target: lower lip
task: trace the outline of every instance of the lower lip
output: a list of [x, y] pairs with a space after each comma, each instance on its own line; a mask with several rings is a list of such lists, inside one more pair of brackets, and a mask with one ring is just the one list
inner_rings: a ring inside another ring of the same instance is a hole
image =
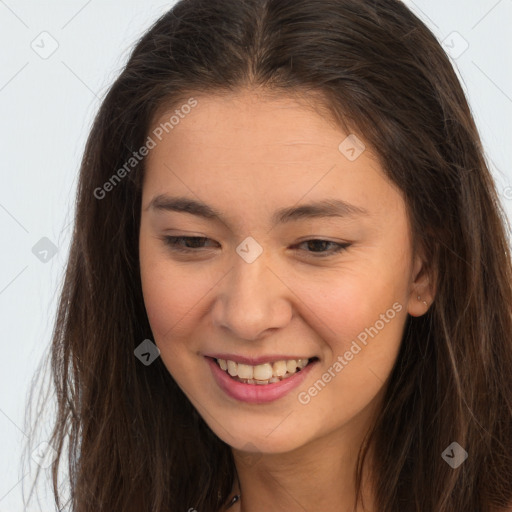
[[300, 385], [318, 362], [318, 360], [313, 361], [301, 370], [289, 377], [278, 382], [269, 384], [246, 384], [235, 380], [225, 371], [220, 368], [213, 358], [207, 357], [207, 361], [218, 385], [228, 396], [237, 400], [250, 403], [266, 403], [274, 401], [284, 396]]

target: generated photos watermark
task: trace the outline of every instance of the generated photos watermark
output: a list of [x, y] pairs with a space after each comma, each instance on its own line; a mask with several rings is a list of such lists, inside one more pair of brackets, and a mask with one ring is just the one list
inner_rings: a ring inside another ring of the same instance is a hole
[[312, 398], [318, 395], [318, 393], [324, 389], [326, 385], [342, 371], [356, 355], [360, 353], [363, 347], [367, 345], [368, 337], [373, 338], [404, 308], [399, 302], [395, 302], [386, 312], [380, 315], [379, 319], [375, 323], [358, 334], [357, 340], [353, 340], [350, 347], [343, 355], [339, 355], [336, 360], [307, 391], [301, 391], [297, 396], [299, 403], [305, 405], [309, 404]]
[[121, 181], [125, 177], [148, 155], [151, 150], [155, 148], [162, 139], [164, 133], [168, 133], [176, 127], [191, 111], [198, 104], [197, 100], [193, 98], [189, 98], [187, 103], [183, 104], [180, 108], [175, 110], [173, 115], [171, 115], [168, 121], [160, 123], [147, 138], [145, 143], [136, 151], [132, 152], [132, 156], [100, 187], [95, 188], [93, 193], [96, 199], [100, 200], [106, 197], [107, 193], [113, 190]]

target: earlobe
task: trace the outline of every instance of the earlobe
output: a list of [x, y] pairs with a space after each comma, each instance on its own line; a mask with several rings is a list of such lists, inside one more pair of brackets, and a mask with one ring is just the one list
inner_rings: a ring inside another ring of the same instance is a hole
[[429, 303], [425, 300], [424, 301], [420, 295], [418, 295], [417, 298], [417, 302], [416, 306], [413, 306], [409, 305], [409, 307], [408, 311], [411, 316], [420, 316], [426, 313], [430, 307]]

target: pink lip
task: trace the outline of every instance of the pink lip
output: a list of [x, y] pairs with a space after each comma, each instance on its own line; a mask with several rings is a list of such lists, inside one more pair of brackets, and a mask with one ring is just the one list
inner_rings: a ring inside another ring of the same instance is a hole
[[313, 357], [306, 357], [283, 355], [271, 355], [256, 357], [250, 357], [240, 356], [232, 354], [220, 353], [213, 354], [205, 354], [205, 356], [215, 359], [219, 359], [230, 360], [239, 363], [246, 364], [254, 366], [261, 364], [284, 360], [286, 361], [291, 360], [306, 359], [310, 359]]
[[232, 379], [228, 373], [220, 368], [213, 358], [205, 357], [208, 363], [215, 379], [219, 387], [230, 397], [240, 401], [251, 403], [267, 403], [278, 399], [284, 396], [297, 387], [302, 383], [312, 369], [318, 363], [318, 359], [312, 362], [292, 376], [278, 382], [264, 385], [254, 384], [245, 384]]

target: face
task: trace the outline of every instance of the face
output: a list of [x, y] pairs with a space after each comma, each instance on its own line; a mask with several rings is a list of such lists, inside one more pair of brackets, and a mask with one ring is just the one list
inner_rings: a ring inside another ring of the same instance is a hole
[[[270, 98], [246, 91], [228, 97], [194, 96], [198, 104], [171, 129], [161, 131], [147, 157], [143, 188], [140, 235], [140, 267], [145, 305], [155, 341], [166, 368], [215, 433], [235, 449], [251, 448], [266, 453], [291, 451], [320, 438], [347, 429], [377, 403], [398, 353], [407, 315], [424, 314], [429, 296], [421, 279], [422, 259], [414, 252], [405, 203], [399, 190], [386, 178], [376, 156], [362, 146], [364, 133], [355, 141], [303, 102], [288, 97]], [[155, 120], [153, 130], [170, 118], [170, 112]]]

